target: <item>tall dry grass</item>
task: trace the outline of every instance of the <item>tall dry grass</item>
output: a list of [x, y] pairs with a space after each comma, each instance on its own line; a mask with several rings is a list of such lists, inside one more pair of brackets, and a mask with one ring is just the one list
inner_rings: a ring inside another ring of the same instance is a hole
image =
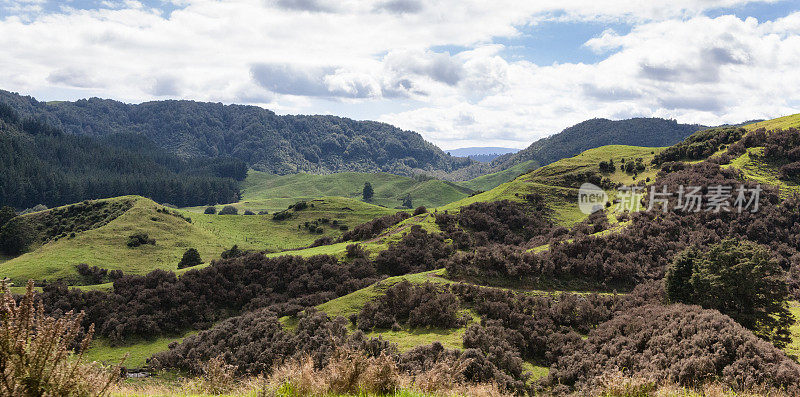
[[41, 302], [36, 302], [32, 281], [28, 282], [26, 293], [18, 304], [4, 281], [2, 285], [2, 296], [0, 306], [0, 395], [7, 396], [101, 396], [107, 394], [110, 387], [119, 377], [119, 368], [113, 369], [103, 368], [93, 363], [87, 364], [82, 362], [84, 353], [89, 346], [93, 333], [93, 325], [82, 339], [75, 354], [71, 348], [82, 331], [81, 323], [84, 313], [76, 314], [69, 312], [60, 318], [46, 317]]

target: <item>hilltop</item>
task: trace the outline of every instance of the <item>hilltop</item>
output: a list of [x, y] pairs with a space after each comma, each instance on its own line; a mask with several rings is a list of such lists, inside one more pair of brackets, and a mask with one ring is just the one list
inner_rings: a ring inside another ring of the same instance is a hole
[[[64, 278], [74, 284], [86, 284], [78, 275], [75, 265], [84, 264], [110, 270], [120, 270], [127, 274], [145, 274], [156, 269], [176, 271], [178, 263], [187, 248], [196, 248], [206, 265], [236, 244], [242, 250], [280, 252], [308, 246], [321, 237], [338, 237], [344, 230], [380, 216], [390, 214], [396, 211], [350, 199], [333, 197], [315, 199], [308, 202], [308, 207], [299, 211], [289, 210], [290, 217], [285, 220], [273, 220], [273, 215], [210, 215], [169, 208], [142, 197], [127, 196], [86, 203], [125, 203], [126, 209], [105, 222], [82, 227], [86, 219], [95, 219], [95, 212], [103, 219], [107, 216], [103, 206], [77, 204], [24, 215], [19, 218], [29, 224], [31, 229], [38, 230], [48, 222], [60, 224], [60, 229], [32, 242], [27, 253], [0, 262], [0, 276], [10, 278], [18, 285], [28, 279], [41, 280], [54, 280]], [[155, 243], [133, 248], [128, 246], [129, 236], [142, 232]], [[66, 211], [73, 207], [90, 207], [85, 211]], [[63, 213], [56, 219], [51, 221], [50, 213]], [[315, 229], [303, 227], [307, 223]]]

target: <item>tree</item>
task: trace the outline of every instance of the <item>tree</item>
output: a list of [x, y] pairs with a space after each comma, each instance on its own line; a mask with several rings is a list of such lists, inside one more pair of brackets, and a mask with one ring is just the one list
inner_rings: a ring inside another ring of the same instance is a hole
[[0, 228], [0, 250], [9, 255], [16, 256], [25, 252], [34, 240], [34, 232], [29, 224], [21, 217], [15, 217]]
[[676, 257], [669, 269], [665, 279], [668, 298], [673, 302], [680, 302], [699, 305], [705, 308], [715, 309], [729, 316], [761, 338], [769, 340], [778, 347], [785, 346], [790, 340], [789, 328], [795, 320], [786, 303], [789, 297], [789, 291], [784, 272], [777, 261], [772, 258], [769, 249], [751, 242], [728, 239], [709, 247], [704, 253], [692, 247]]
[[237, 215], [238, 211], [235, 207], [230, 205], [226, 205], [223, 209], [219, 211], [219, 215]]
[[11, 207], [7, 206], [3, 206], [0, 210], [0, 228], [4, 225], [9, 221], [16, 216], [16, 211]]
[[184, 254], [181, 260], [178, 265], [178, 269], [183, 269], [183, 268], [196, 266], [203, 263], [202, 259], [198, 251], [194, 248], [189, 248]]
[[365, 182], [365, 183], [364, 187], [362, 191], [362, 195], [363, 201], [369, 202], [372, 200], [374, 193], [372, 186], [370, 182]]
[[204, 214], [216, 214], [216, 209], [214, 206], [210, 206], [205, 209]]
[[413, 208], [412, 200], [411, 196], [407, 194], [402, 200], [402, 206], [406, 208]]

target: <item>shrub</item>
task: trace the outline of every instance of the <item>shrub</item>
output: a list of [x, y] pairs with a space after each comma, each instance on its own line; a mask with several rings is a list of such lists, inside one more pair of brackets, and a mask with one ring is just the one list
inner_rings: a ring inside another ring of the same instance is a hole
[[308, 202], [304, 201], [299, 201], [291, 205], [287, 208], [296, 211], [301, 211], [307, 209], [309, 206]]
[[7, 206], [3, 206], [0, 210], [0, 228], [6, 224], [6, 223], [12, 219], [17, 216], [16, 211], [11, 207]]
[[397, 243], [390, 245], [388, 249], [382, 251], [374, 261], [378, 272], [392, 276], [431, 270], [444, 266], [438, 262], [453, 254], [454, 248], [445, 241], [445, 237], [441, 233], [435, 234], [429, 234], [417, 224], [410, 228], [408, 233]]
[[738, 390], [762, 386], [784, 388], [795, 394], [800, 383], [800, 366], [772, 345], [758, 338], [728, 317], [714, 310], [680, 304], [666, 306], [651, 305], [626, 311], [597, 327], [579, 347], [559, 358], [544, 383], [554, 386], [559, 384], [578, 389], [593, 389], [605, 376], [621, 372], [630, 377], [646, 377], [658, 382], [673, 382], [686, 386], [696, 386], [717, 379]]
[[340, 238], [340, 241], [363, 241], [377, 236], [387, 228], [400, 222], [412, 216], [406, 212], [398, 212], [398, 213], [377, 218], [357, 226], [343, 234]]
[[238, 245], [232, 245], [231, 249], [223, 251], [221, 254], [221, 258], [223, 259], [227, 259], [239, 257], [244, 255], [249, 252], [247, 251], [239, 250]]
[[208, 206], [204, 211], [204, 214], [216, 214], [217, 212], [216, 207], [212, 206]]
[[253, 211], [249, 210], [245, 210], [244, 215], [255, 215], [255, 213]]
[[464, 325], [466, 322], [458, 317], [459, 301], [455, 295], [435, 284], [427, 283], [420, 285], [414, 285], [404, 280], [386, 289], [385, 294], [365, 304], [358, 315], [356, 324], [360, 330], [367, 331], [376, 328], [390, 328], [396, 323], [406, 323], [411, 327], [425, 327], [452, 328]]
[[219, 215], [237, 215], [238, 213], [238, 209], [236, 209], [236, 207], [230, 205], [226, 205], [219, 211]]
[[151, 245], [155, 245], [156, 243], [155, 239], [151, 239], [148, 234], [144, 233], [135, 233], [137, 234], [130, 235], [127, 244], [128, 247], [133, 248], [148, 244]]
[[315, 247], [327, 245], [331, 244], [335, 241], [332, 237], [328, 236], [324, 236], [315, 240], [310, 246], [311, 247]]
[[26, 252], [35, 239], [34, 231], [30, 224], [22, 217], [15, 217], [10, 220], [0, 228], [0, 250], [8, 255], [16, 256]]
[[693, 247], [677, 256], [668, 270], [665, 280], [668, 297], [671, 301], [699, 305], [705, 308], [714, 309], [728, 315], [760, 337], [771, 341], [779, 347], [785, 346], [791, 339], [789, 328], [794, 322], [794, 318], [788, 309], [787, 301], [789, 296], [784, 273], [777, 261], [773, 259], [768, 249], [750, 242], [729, 239], [711, 246], [703, 252]]
[[292, 217], [292, 212], [287, 210], [283, 210], [285, 211], [274, 212], [272, 219], [276, 221], [280, 221], [288, 219]]
[[428, 212], [427, 208], [424, 206], [419, 206], [414, 210], [413, 215], [414, 216], [420, 215]]
[[74, 315], [71, 311], [58, 318], [46, 317], [41, 303], [34, 303], [33, 281], [29, 281], [26, 292], [19, 303], [14, 300], [8, 287], [3, 283], [2, 305], [0, 313], [0, 361], [2, 368], [0, 387], [0, 394], [9, 396], [76, 395], [106, 395], [111, 384], [118, 378], [119, 370], [108, 370], [82, 362], [83, 355], [91, 342], [93, 326], [78, 344], [77, 354], [71, 354], [72, 347], [83, 330], [81, 326], [83, 314]]
[[83, 263], [75, 266], [78, 273], [83, 277], [84, 281], [88, 284], [99, 284], [104, 282], [106, 277], [108, 274], [108, 270], [97, 266], [89, 267], [87, 264]]
[[198, 251], [194, 248], [189, 248], [183, 255], [181, 260], [178, 265], [178, 269], [182, 269], [184, 268], [191, 267], [199, 265], [203, 263], [202, 259]]
[[[324, 255], [307, 257], [287, 256], [268, 258], [258, 252], [233, 258], [212, 262], [210, 266], [187, 271], [179, 278], [172, 272], [157, 269], [144, 276], [127, 275], [114, 282], [113, 291], [83, 291], [68, 288], [59, 282], [45, 285], [41, 294], [45, 306], [50, 313], [62, 313], [68, 309], [83, 310], [88, 314], [83, 325], [95, 324], [102, 335], [114, 343], [133, 336], [152, 336], [182, 332], [192, 328], [204, 329], [234, 313], [266, 307], [281, 316], [293, 315], [305, 309], [365, 287], [377, 281], [373, 266], [362, 257], [352, 261], [339, 261], [336, 257]], [[201, 362], [216, 356], [204, 357]]]

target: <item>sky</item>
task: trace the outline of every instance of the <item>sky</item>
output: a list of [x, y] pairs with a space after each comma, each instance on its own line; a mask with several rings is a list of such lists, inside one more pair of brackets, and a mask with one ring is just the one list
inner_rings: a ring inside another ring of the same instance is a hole
[[58, 0], [0, 0], [0, 88], [45, 100], [74, 100], [93, 96], [133, 103], [171, 98], [262, 106], [281, 114], [327, 114], [382, 121], [416, 132], [445, 150], [472, 146], [525, 147], [534, 141], [590, 118], [664, 117], [687, 123], [714, 125], [800, 113], [800, 0], [483, 0]]

